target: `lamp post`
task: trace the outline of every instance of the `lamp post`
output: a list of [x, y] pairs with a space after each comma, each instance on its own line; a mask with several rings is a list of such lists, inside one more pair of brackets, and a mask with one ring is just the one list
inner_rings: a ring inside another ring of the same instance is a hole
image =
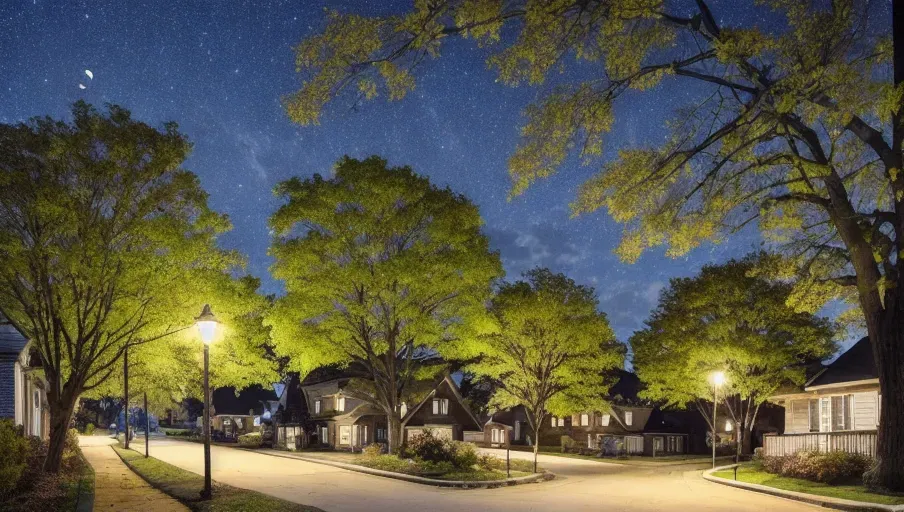
[[205, 471], [204, 488], [201, 494], [202, 499], [211, 499], [211, 473], [210, 450], [210, 404], [209, 371], [209, 345], [213, 340], [216, 333], [218, 322], [216, 318], [212, 313], [209, 304], [205, 304], [200, 315], [196, 320], [203, 346], [203, 355], [204, 373], [203, 377], [204, 395], [204, 415], [203, 420], [204, 442], [204, 465]]
[[713, 403], [712, 439], [712, 467], [715, 468], [716, 464], [716, 426], [718, 395], [718, 388], [723, 385], [725, 381], [725, 374], [721, 371], [717, 371], [712, 374], [711, 378], [713, 385], [713, 394], [714, 398]]

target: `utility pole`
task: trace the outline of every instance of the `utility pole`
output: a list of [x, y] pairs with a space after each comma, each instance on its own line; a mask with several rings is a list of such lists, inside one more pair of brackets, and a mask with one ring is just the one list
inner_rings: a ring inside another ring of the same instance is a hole
[[144, 395], [144, 409], [146, 418], [145, 431], [145, 457], [147, 458], [149, 455], [149, 427], [150, 423], [149, 419], [148, 402], [147, 397], [147, 393], [145, 390]]
[[129, 406], [129, 389], [128, 385], [129, 381], [128, 374], [128, 346], [126, 346], [124, 353], [124, 428], [125, 436], [124, 445], [127, 450], [129, 447], [129, 416], [128, 412]]

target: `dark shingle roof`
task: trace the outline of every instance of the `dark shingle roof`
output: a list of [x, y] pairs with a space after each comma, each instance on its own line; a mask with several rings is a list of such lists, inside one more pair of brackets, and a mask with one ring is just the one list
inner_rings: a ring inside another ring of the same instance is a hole
[[11, 354], [18, 355], [29, 341], [24, 337], [21, 332], [0, 313], [0, 354]]
[[807, 387], [818, 386], [878, 378], [878, 375], [869, 338], [864, 337], [834, 361], [827, 366], [825, 370], [808, 383]]

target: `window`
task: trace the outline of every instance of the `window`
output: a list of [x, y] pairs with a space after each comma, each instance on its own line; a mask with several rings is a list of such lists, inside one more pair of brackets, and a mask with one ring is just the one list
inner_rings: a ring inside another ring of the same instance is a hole
[[432, 411], [434, 415], [448, 415], [448, 399], [442, 399], [434, 398], [432, 402], [433, 411]]
[[587, 414], [581, 414], [580, 419], [580, 425], [583, 426], [589, 426], [589, 415]]
[[314, 413], [316, 414], [320, 414], [321, 410], [321, 400], [317, 399], [319, 400], [315, 400], [314, 405]]
[[232, 423], [230, 418], [225, 418], [223, 421], [224, 426], [228, 426]]
[[565, 425], [565, 418], [558, 418], [558, 426], [560, 427], [564, 427]]
[[320, 443], [323, 444], [327, 444], [329, 443], [328, 434], [328, 428], [324, 426], [320, 428], [320, 437], [321, 435]]
[[725, 431], [727, 432], [731, 432], [733, 428], [733, 426], [730, 420], [726, 420], [725, 425]]
[[376, 441], [380, 442], [381, 441], [385, 441], [387, 437], [386, 434], [386, 429], [384, 428], [376, 428], [375, 434], [376, 438]]
[[831, 431], [831, 397], [820, 398], [819, 431], [822, 432], [827, 432]]
[[833, 396], [831, 404], [832, 410], [832, 431], [852, 430], [851, 412], [853, 397], [852, 395], [842, 395], [840, 396]]
[[556, 427], [557, 425], [557, 418], [554, 416], [552, 416], [551, 419], [551, 425], [552, 427]]
[[339, 444], [346, 445], [350, 444], [351, 428], [347, 425], [343, 425], [339, 427]]
[[809, 432], [819, 432], [819, 424], [818, 420], [819, 416], [819, 400], [815, 399], [811, 399], [808, 401], [809, 415]]
[[663, 437], [657, 436], [653, 438], [653, 448], [655, 452], [662, 452], [663, 450]]
[[609, 426], [610, 420], [610, 414], [603, 414], [602, 417], [601, 422], [603, 426]]
[[491, 429], [491, 435], [492, 443], [500, 443], [504, 442], [504, 431], [501, 429], [497, 429], [493, 428], [495, 429]]
[[629, 426], [633, 425], [633, 412], [631, 411], [626, 411], [625, 414], [625, 423], [628, 427]]
[[345, 397], [339, 397], [337, 400], [337, 411], [345, 411], [346, 400]]

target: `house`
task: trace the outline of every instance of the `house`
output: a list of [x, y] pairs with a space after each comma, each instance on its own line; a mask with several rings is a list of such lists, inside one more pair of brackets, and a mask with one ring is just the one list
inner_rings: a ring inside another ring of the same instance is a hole
[[[540, 446], [559, 446], [563, 437], [572, 439], [576, 447], [583, 448], [612, 455], [624, 454], [651, 455], [688, 453], [688, 432], [664, 427], [672, 426], [661, 419], [654, 423], [650, 421], [655, 413], [659, 414], [658, 408], [640, 400], [637, 394], [641, 385], [636, 375], [630, 371], [618, 370], [615, 383], [609, 390], [607, 398], [611, 405], [604, 411], [590, 411], [562, 417], [550, 416], [540, 430]], [[519, 406], [492, 414], [484, 426], [484, 444], [493, 447], [501, 447], [507, 444], [529, 444], [529, 439], [533, 437], [523, 407]]]
[[[354, 376], [341, 370], [323, 369], [319, 372], [314, 372], [306, 378], [301, 387], [308, 409], [310, 426], [308, 444], [355, 450], [372, 443], [383, 443], [388, 442], [387, 419], [383, 411], [368, 403], [352, 396], [349, 386]], [[463, 400], [454, 381], [447, 375], [421, 401], [410, 408], [403, 404], [402, 417], [403, 441], [407, 441], [429, 429], [437, 436], [459, 441], [480, 431], [482, 427]]]
[[869, 339], [864, 337], [830, 364], [824, 367], [808, 380], [802, 387], [783, 390], [770, 397], [770, 401], [784, 407], [785, 417], [785, 426], [783, 435], [765, 435], [763, 439], [765, 455], [785, 455], [801, 450], [831, 451], [836, 450], [875, 455], [877, 426], [880, 418], [880, 392], [878, 376]]
[[22, 425], [25, 435], [39, 437], [46, 440], [49, 436], [49, 411], [46, 392], [48, 384], [41, 374], [41, 364], [39, 356], [29, 341], [15, 325], [0, 312], [0, 418], [12, 419], [16, 425]]
[[253, 385], [237, 393], [234, 387], [227, 387], [215, 389], [212, 394], [211, 425], [211, 431], [220, 431], [229, 436], [234, 436], [259, 430], [260, 418], [265, 412], [269, 412], [272, 406], [278, 399], [276, 392], [258, 385]]

